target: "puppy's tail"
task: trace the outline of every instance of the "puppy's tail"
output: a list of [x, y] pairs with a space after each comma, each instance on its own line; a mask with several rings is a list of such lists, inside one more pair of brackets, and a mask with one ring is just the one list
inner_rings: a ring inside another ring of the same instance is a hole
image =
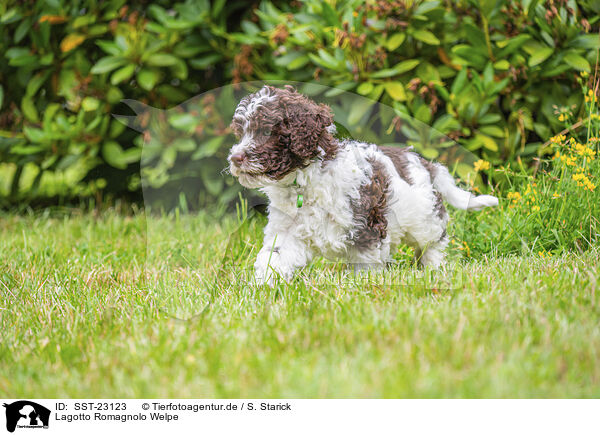
[[433, 179], [433, 184], [435, 188], [449, 204], [456, 208], [467, 210], [480, 210], [486, 207], [498, 206], [498, 199], [490, 195], [484, 195], [476, 196], [456, 186], [455, 181], [445, 166], [436, 163], [435, 168], [435, 173]]

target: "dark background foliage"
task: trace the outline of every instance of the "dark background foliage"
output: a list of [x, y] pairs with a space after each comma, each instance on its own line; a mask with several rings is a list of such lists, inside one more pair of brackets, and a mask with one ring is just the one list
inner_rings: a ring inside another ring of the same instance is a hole
[[[140, 160], [143, 137], [112, 117], [113, 113], [129, 113], [122, 99], [133, 99], [160, 109], [168, 109], [204, 92], [231, 83], [252, 80], [289, 80], [318, 83], [371, 98], [393, 107], [398, 116], [387, 123], [401, 129], [401, 116], [412, 116], [457, 141], [462, 146], [494, 164], [512, 165], [519, 160], [527, 165], [550, 150], [543, 144], [554, 134], [568, 126], [558, 115], [569, 112], [570, 123], [582, 117], [582, 97], [576, 77], [582, 72], [592, 72], [597, 62], [600, 4], [594, 0], [570, 0], [350, 1], [262, 2], [191, 0], [184, 1], [9, 0], [0, 6], [0, 205], [43, 204], [92, 198], [97, 202], [109, 202], [117, 198], [140, 202]], [[160, 185], [174, 175], [168, 168], [179, 157], [195, 159], [206, 174], [197, 181], [206, 184], [206, 195], [228, 201], [235, 197], [235, 186], [227, 180], [217, 182], [226, 150], [222, 143], [205, 144], [192, 118], [169, 120], [187, 133], [186, 139], [162, 148], [163, 173], [154, 174]], [[348, 113], [348, 122], [364, 122], [369, 115], [358, 105]], [[436, 158], [438, 151], [422, 143], [419, 150], [430, 158]], [[225, 124], [212, 126], [218, 133], [229, 134]], [[414, 142], [421, 140], [415, 132], [403, 131]]]

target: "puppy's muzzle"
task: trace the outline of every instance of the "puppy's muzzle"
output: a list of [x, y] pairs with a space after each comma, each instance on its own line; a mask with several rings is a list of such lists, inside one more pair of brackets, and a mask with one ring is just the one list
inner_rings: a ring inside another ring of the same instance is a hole
[[235, 166], [239, 168], [247, 160], [247, 156], [246, 154], [242, 152], [238, 152], [229, 156], [229, 161]]

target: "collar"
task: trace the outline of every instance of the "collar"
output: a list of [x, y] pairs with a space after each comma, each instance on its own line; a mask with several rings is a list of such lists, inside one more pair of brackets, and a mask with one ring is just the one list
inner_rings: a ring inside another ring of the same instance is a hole
[[[301, 193], [297, 193], [297, 195], [296, 204], [297, 208], [301, 208], [303, 204], [303, 196]], [[297, 179], [295, 178], [292, 184], [294, 187], [298, 188]]]

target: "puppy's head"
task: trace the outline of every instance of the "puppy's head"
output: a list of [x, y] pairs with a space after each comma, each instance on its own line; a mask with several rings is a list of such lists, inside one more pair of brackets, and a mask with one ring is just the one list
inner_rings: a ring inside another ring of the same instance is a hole
[[327, 128], [333, 124], [333, 117], [329, 106], [316, 103], [298, 93], [290, 86], [281, 89], [265, 85], [262, 89], [242, 99], [237, 107], [230, 127], [240, 142], [233, 146], [228, 157], [230, 172], [239, 179], [240, 183], [247, 187], [260, 187], [278, 182], [296, 170], [305, 167], [318, 158], [329, 159], [334, 157], [337, 146]]

